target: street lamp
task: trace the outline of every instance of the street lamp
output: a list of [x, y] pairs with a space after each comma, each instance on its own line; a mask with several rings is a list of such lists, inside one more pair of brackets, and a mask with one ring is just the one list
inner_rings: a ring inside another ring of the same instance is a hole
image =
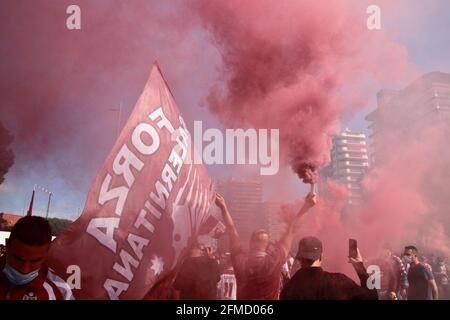
[[45, 193], [48, 194], [48, 200], [46, 214], [46, 218], [48, 218], [50, 205], [52, 196], [55, 194], [44, 187], [37, 185], [35, 187], [36, 190], [36, 188]]
[[51, 198], [53, 194], [52, 192], [49, 192], [49, 196], [48, 201], [46, 215], [46, 219], [48, 218], [50, 205]]

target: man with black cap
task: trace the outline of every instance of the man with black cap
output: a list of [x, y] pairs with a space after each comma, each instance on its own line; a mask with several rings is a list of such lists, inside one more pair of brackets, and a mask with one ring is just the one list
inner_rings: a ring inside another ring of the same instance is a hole
[[363, 260], [358, 250], [356, 258], [349, 258], [355, 269], [361, 282], [361, 286], [359, 286], [352, 280], [343, 274], [339, 273], [330, 273], [325, 271], [321, 268], [322, 254], [323, 250], [322, 243], [317, 237], [306, 237], [300, 240], [298, 252], [296, 257], [300, 262], [301, 268], [286, 285], [283, 290], [280, 298], [283, 300], [377, 300], [378, 298], [376, 289], [369, 289], [367, 286], [368, 275], [363, 264]]

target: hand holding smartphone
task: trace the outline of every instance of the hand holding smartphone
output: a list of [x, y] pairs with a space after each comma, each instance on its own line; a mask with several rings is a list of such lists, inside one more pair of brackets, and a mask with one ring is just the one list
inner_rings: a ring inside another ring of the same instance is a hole
[[349, 239], [349, 257], [355, 259], [356, 259], [358, 255], [357, 250], [357, 240], [353, 239]]

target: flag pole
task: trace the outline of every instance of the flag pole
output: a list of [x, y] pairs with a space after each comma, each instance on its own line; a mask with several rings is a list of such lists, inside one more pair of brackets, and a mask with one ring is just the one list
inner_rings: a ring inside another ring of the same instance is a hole
[[29, 208], [27, 212], [27, 216], [32, 216], [32, 212], [34, 200], [35, 194], [36, 185], [35, 185], [32, 192], [32, 196], [30, 201]]
[[46, 219], [48, 219], [50, 204], [51, 198], [53, 194], [52, 192], [49, 192], [48, 202], [46, 214]]

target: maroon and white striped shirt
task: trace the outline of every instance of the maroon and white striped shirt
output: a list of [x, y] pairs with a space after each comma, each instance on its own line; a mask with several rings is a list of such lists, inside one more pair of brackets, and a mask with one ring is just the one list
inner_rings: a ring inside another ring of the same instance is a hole
[[0, 300], [73, 300], [74, 298], [71, 289], [67, 283], [44, 265], [40, 270], [38, 276], [34, 280], [27, 284], [19, 286], [12, 284], [2, 272], [3, 266], [0, 270]]

